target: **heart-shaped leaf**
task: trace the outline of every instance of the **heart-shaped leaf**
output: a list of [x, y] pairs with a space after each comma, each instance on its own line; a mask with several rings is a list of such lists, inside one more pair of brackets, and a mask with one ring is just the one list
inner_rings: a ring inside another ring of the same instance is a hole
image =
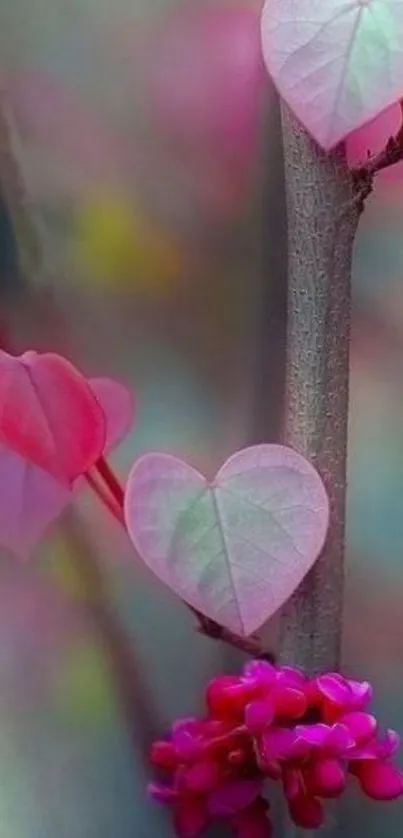
[[135, 463], [129, 476], [125, 505], [125, 514], [128, 531], [139, 554], [156, 575], [191, 606], [236, 633], [246, 636], [253, 632], [287, 600], [315, 561], [323, 546], [328, 524], [328, 498], [321, 480], [314, 468], [294, 450], [276, 445], [259, 445], [238, 452], [226, 462], [212, 482], [184, 462], [170, 455], [155, 453], [145, 455]]
[[373, 118], [403, 95], [403, 3], [399, 0], [266, 0], [262, 16], [262, 41], [264, 57], [268, 69], [281, 95], [310, 132], [325, 149], [331, 148], [353, 131]]
[[63, 484], [70, 485], [80, 474], [84, 474], [101, 455], [104, 447], [106, 430], [105, 414], [84, 377], [66, 359], [54, 354], [28, 352], [21, 356], [14, 357], [5, 352], [0, 352], [0, 442], [23, 457], [51, 474]]
[[[72, 488], [65, 487], [49, 473], [23, 458], [12, 450], [0, 446], [0, 488], [4, 489], [0, 506], [0, 544], [9, 549], [23, 559], [28, 558], [33, 548], [71, 500], [73, 493], [82, 483], [82, 478], [77, 479]], [[132, 424], [134, 416], [134, 405], [131, 393], [121, 384], [109, 379], [90, 379], [89, 384], [105, 413], [106, 419], [107, 437], [105, 451], [111, 450], [123, 439]]]

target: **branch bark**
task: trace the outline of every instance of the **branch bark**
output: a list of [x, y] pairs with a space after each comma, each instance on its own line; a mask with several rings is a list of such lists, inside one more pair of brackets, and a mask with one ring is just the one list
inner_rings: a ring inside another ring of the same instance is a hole
[[301, 665], [310, 672], [338, 669], [339, 663], [343, 590], [343, 562], [346, 488], [346, 468], [352, 251], [361, 207], [354, 198], [354, 185], [342, 147], [329, 155], [321, 151], [284, 104], [282, 112], [288, 228], [288, 310], [285, 441], [309, 459], [319, 470], [330, 497], [331, 511], [329, 535], [322, 555], [280, 616], [281, 655], [283, 660]]

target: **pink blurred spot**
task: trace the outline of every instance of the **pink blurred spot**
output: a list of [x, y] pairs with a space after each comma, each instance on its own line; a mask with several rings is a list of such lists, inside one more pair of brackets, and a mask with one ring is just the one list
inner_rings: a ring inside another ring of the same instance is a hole
[[150, 80], [150, 89], [156, 115], [165, 129], [179, 140], [215, 154], [222, 152], [240, 163], [248, 159], [255, 145], [259, 96], [264, 76], [260, 53], [259, 18], [257, 10], [250, 7], [221, 7], [217, 4], [196, 8], [189, 5], [176, 10], [157, 38], [153, 59], [154, 72]]
[[31, 71], [10, 75], [7, 80], [7, 98], [20, 130], [45, 151], [49, 150], [56, 155], [64, 158], [80, 171], [87, 185], [89, 180], [93, 180], [113, 178], [122, 172], [126, 155], [119, 138], [94, 110], [80, 101], [78, 97], [59, 82], [43, 73]]
[[177, 146], [177, 152], [198, 174], [200, 185], [212, 183], [210, 197], [224, 206], [242, 200], [247, 182], [247, 178], [257, 145], [262, 90], [269, 85], [261, 58], [258, 9], [244, 4], [233, 7], [210, 3], [201, 7], [196, 4], [181, 5], [150, 39], [148, 66], [146, 73], [148, 84], [148, 98], [157, 127]]

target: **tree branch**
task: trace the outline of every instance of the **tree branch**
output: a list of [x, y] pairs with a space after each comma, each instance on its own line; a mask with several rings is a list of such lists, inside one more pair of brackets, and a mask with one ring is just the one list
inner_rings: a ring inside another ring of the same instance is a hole
[[282, 656], [285, 661], [294, 662], [313, 672], [338, 668], [341, 634], [344, 564], [343, 558], [346, 484], [346, 451], [347, 437], [352, 248], [359, 217], [359, 209], [353, 199], [353, 183], [342, 147], [330, 154], [323, 152], [302, 127], [287, 107], [282, 107], [287, 206], [289, 261], [285, 441], [309, 459], [320, 471], [330, 498], [331, 512], [329, 533], [323, 553], [296, 593], [285, 607], [280, 622]]
[[[354, 198], [354, 185], [343, 147], [328, 155], [320, 149], [284, 103], [282, 114], [288, 229], [288, 305], [285, 442], [310, 460], [322, 476], [330, 501], [330, 526], [324, 550], [311, 571], [282, 611], [279, 625], [281, 662], [298, 664], [310, 673], [338, 669], [340, 664], [344, 575], [344, 536], [345, 520], [351, 285], [351, 268], [353, 244], [360, 213], [359, 203]], [[291, 838], [301, 834], [299, 829], [287, 823], [283, 830], [284, 835]], [[338, 834], [335, 820], [334, 835]]]

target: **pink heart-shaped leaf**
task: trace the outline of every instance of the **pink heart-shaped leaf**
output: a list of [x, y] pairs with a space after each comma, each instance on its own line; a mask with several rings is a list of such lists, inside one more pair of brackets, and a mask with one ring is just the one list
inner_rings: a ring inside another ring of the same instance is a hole
[[247, 636], [253, 632], [289, 598], [318, 556], [322, 548], [328, 527], [328, 498], [321, 480], [314, 468], [292, 449], [276, 445], [259, 445], [236, 453], [226, 462], [212, 482], [184, 462], [170, 455], [155, 453], [144, 456], [135, 463], [129, 476], [125, 504], [125, 514], [128, 531], [139, 554], [156, 575], [190, 605], [234, 632]]
[[28, 352], [21, 356], [15, 357], [0, 351], [0, 442], [23, 457], [51, 474], [63, 484], [70, 485], [80, 475], [85, 473], [101, 455], [104, 447], [106, 430], [105, 414], [84, 377], [65, 359], [55, 354]]
[[371, 120], [403, 95], [403, 3], [394, 0], [306, 0], [266, 0], [262, 16], [262, 41], [264, 58], [268, 69], [281, 95], [317, 141], [326, 149], [333, 147], [353, 131]]
[[[73, 491], [82, 485], [82, 478], [77, 479], [72, 488], [65, 487], [50, 474], [13, 451], [0, 446], [0, 485], [7, 489], [2, 494], [2, 502], [0, 506], [0, 543], [23, 559], [28, 558], [34, 547], [72, 499]], [[131, 393], [120, 383], [107, 378], [90, 380], [89, 384], [105, 413], [107, 434], [105, 450], [111, 450], [123, 439], [132, 424], [134, 416], [134, 403]]]

